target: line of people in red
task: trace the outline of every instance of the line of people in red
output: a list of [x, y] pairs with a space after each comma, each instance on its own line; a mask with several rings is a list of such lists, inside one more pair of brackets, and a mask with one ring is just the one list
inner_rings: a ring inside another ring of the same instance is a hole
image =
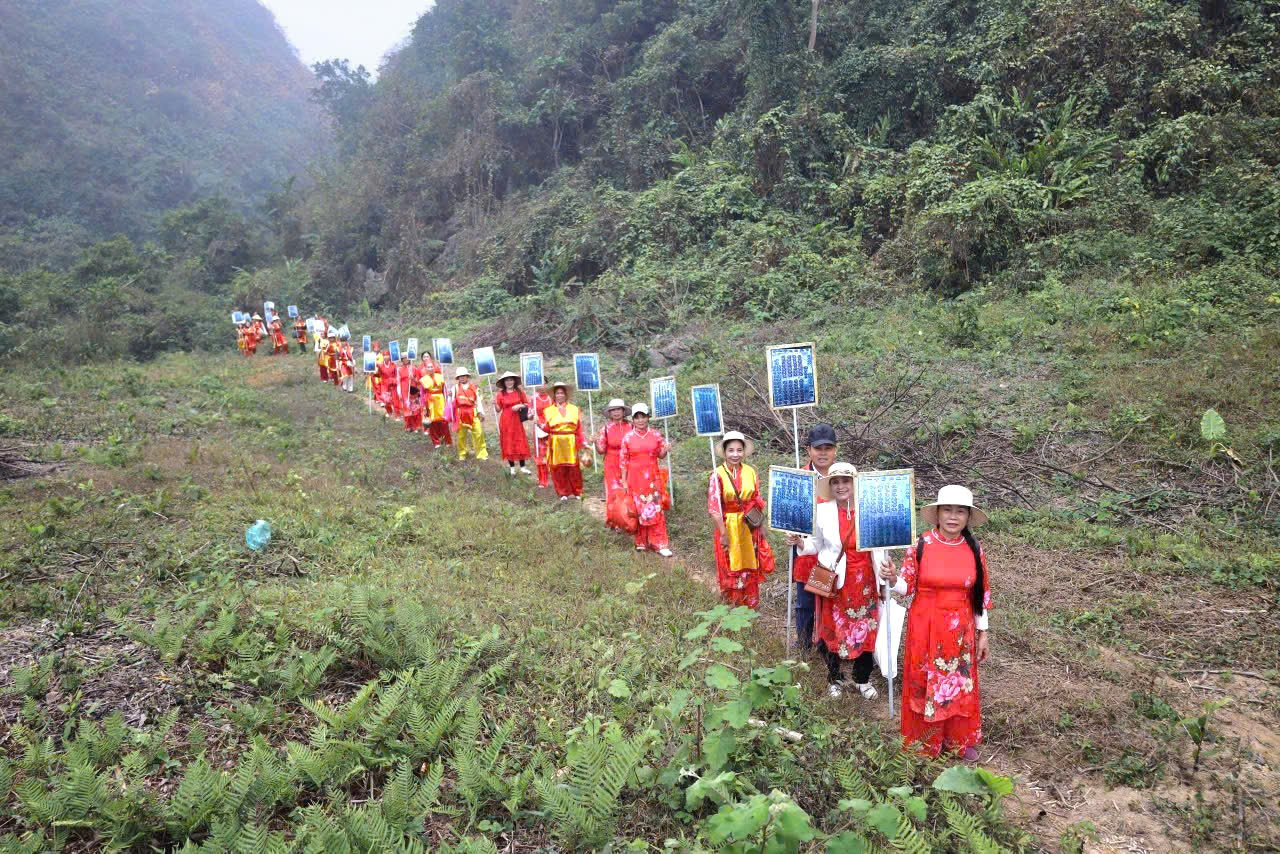
[[[255, 355], [260, 342], [270, 335], [272, 345], [271, 355], [288, 354], [289, 344], [280, 316], [273, 316], [269, 325], [265, 323], [262, 316], [255, 313], [251, 317], [246, 314], [241, 322], [235, 325], [238, 349], [246, 357]], [[306, 351], [306, 323], [300, 317], [295, 320], [294, 329], [299, 355]]]
[[[966, 487], [947, 485], [920, 514], [931, 527], [906, 554], [900, 569], [885, 552], [859, 552], [855, 547], [854, 465], [838, 461], [836, 434], [830, 425], [818, 424], [809, 432], [807, 467], [819, 474], [817, 518], [813, 537], [787, 536], [795, 552], [792, 580], [796, 585], [796, 621], [802, 648], [816, 648], [827, 664], [829, 694], [843, 695], [842, 662], [852, 661], [852, 686], [868, 701], [879, 695], [870, 682], [877, 640], [883, 625], [881, 582], [910, 597], [902, 674], [902, 731], [905, 741], [932, 755], [954, 750], [967, 760], [976, 760], [982, 732], [978, 668], [990, 653], [987, 635], [990, 588], [985, 554], [971, 532], [987, 520]], [[582, 468], [592, 464], [592, 449], [602, 459], [607, 525], [632, 535], [635, 549], [672, 557], [665, 515], [671, 505], [667, 471], [660, 463], [671, 451], [662, 434], [650, 426], [648, 405], [613, 399], [605, 406], [606, 421], [588, 442], [579, 408], [571, 402], [572, 387], [560, 381], [527, 396], [516, 373], [499, 376], [494, 403], [501, 454], [509, 476], [532, 473], [528, 462], [536, 464], [538, 488], [554, 487], [562, 501], [583, 498]], [[730, 604], [758, 608], [761, 582], [775, 570], [775, 559], [765, 534], [765, 504], [757, 471], [745, 461], [755, 450], [750, 438], [731, 430], [716, 445], [721, 461], [708, 480], [706, 508], [715, 528], [712, 539], [721, 596]], [[375, 344], [375, 372], [369, 376], [371, 398], [384, 408], [384, 417], [403, 421], [406, 431], [426, 433], [435, 447], [452, 444], [451, 425], [458, 433], [459, 457], [465, 459], [469, 443], [478, 459], [486, 459], [483, 401], [466, 368], [457, 369], [454, 386], [448, 389], [442, 365], [425, 353], [417, 365], [404, 353], [397, 364]], [[320, 319], [315, 328], [321, 380], [338, 385], [353, 374], [351, 345]], [[807, 590], [810, 574], [819, 566], [832, 571], [836, 579], [829, 596]]]

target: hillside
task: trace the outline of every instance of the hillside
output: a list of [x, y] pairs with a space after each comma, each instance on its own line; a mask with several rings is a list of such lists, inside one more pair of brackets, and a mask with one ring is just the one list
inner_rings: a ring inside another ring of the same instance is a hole
[[241, 206], [258, 199], [282, 180], [301, 171], [323, 142], [323, 118], [308, 98], [314, 82], [264, 7], [253, 0], [225, 0], [214, 4], [185, 0], [13, 0], [0, 5], [0, 133], [6, 155], [0, 159], [0, 269], [19, 270], [35, 265], [62, 266], [81, 247], [120, 232], [136, 239], [153, 235], [160, 213], [210, 195], [224, 195]]

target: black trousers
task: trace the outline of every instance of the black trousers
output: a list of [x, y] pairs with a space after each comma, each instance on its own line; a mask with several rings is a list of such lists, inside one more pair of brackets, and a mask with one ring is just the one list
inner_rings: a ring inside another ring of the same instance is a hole
[[812, 638], [815, 616], [815, 595], [805, 590], [803, 583], [796, 583], [794, 614], [798, 644], [802, 650], [812, 649], [813, 644]]
[[[864, 652], [853, 659], [853, 681], [857, 684], [867, 684], [874, 666], [874, 655], [870, 652]], [[840, 665], [842, 661], [838, 654], [831, 651], [823, 644], [819, 644], [820, 649], [826, 661], [828, 669], [828, 683], [834, 683], [840, 681]]]

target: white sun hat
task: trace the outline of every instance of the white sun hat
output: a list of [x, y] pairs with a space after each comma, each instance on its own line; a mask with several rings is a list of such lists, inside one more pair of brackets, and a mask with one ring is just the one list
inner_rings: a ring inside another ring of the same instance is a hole
[[642, 402], [634, 404], [631, 408], [631, 413], [632, 417], [638, 414], [642, 414], [646, 416], [650, 416], [650, 410], [647, 404]]
[[465, 376], [469, 377], [470, 373], [468, 369], [464, 366], [460, 366], [455, 372], [455, 378]]
[[930, 525], [936, 527], [938, 523], [937, 508], [942, 505], [952, 505], [970, 508], [969, 527], [976, 527], [985, 523], [988, 519], [987, 515], [980, 509], [975, 506], [973, 494], [969, 489], [961, 485], [945, 485], [940, 489], [936, 501], [922, 508], [921, 515]]
[[605, 412], [617, 408], [626, 409], [627, 407], [625, 401], [619, 398], [612, 398], [605, 407]]
[[744, 445], [744, 457], [752, 455], [755, 449], [754, 442], [739, 431], [730, 431], [724, 434], [716, 446], [717, 452], [719, 456], [724, 456], [724, 448], [726, 444], [731, 441], [741, 441]]
[[826, 500], [832, 500], [831, 489], [831, 480], [838, 477], [853, 478], [857, 475], [856, 467], [849, 463], [843, 462], [836, 462], [829, 469], [827, 475], [818, 479], [815, 490], [817, 496]]

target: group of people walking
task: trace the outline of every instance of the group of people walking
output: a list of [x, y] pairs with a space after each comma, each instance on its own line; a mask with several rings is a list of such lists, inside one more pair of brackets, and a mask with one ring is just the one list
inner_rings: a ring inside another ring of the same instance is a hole
[[[965, 760], [975, 761], [982, 738], [978, 667], [989, 655], [988, 618], [990, 591], [985, 554], [971, 531], [986, 522], [986, 514], [975, 506], [972, 491], [960, 485], [943, 486], [935, 501], [921, 508], [921, 516], [930, 527], [907, 551], [900, 568], [884, 550], [856, 551], [855, 465], [840, 460], [836, 433], [832, 425], [818, 424], [809, 431], [806, 468], [818, 474], [815, 535], [808, 537], [789, 535], [786, 541], [796, 551], [791, 579], [795, 585], [795, 620], [802, 649], [815, 650], [827, 664], [828, 693], [835, 698], [844, 694], [843, 662], [851, 662], [852, 686], [868, 701], [879, 695], [870, 682], [879, 634], [888, 615], [882, 613], [881, 584], [887, 585], [898, 595], [912, 597], [906, 616], [902, 678], [901, 730], [905, 741], [932, 755], [957, 751]], [[836, 576], [828, 595], [819, 595], [809, 580], [819, 566]]]
[[[972, 532], [987, 520], [966, 487], [950, 484], [919, 512], [929, 527], [898, 564], [884, 551], [861, 552], [856, 549], [855, 465], [840, 460], [836, 430], [829, 424], [817, 424], [808, 432], [806, 468], [818, 474], [815, 534], [787, 536], [787, 545], [793, 550], [794, 616], [801, 649], [818, 653], [826, 665], [829, 695], [840, 698], [849, 684], [866, 701], [879, 697], [871, 682], [877, 641], [884, 622], [882, 584], [911, 599], [907, 613], [902, 674], [902, 731], [905, 741], [934, 756], [946, 750], [976, 761], [982, 730], [978, 671], [990, 651], [987, 636], [990, 587], [985, 554]], [[607, 525], [631, 536], [636, 550], [672, 557], [666, 515], [671, 503], [668, 470], [660, 464], [671, 452], [666, 438], [650, 425], [649, 405], [610, 399], [601, 428], [588, 438], [569, 383], [556, 382], [527, 394], [518, 375], [509, 371], [498, 378], [493, 404], [501, 455], [508, 477], [535, 474], [538, 488], [554, 488], [561, 501], [583, 500], [583, 470], [598, 454], [603, 470]], [[777, 568], [766, 534], [766, 507], [758, 472], [749, 462], [755, 443], [739, 431], [728, 431], [716, 443], [718, 463], [708, 479], [705, 507], [713, 525], [712, 542], [721, 597], [730, 605], [759, 608], [761, 583]], [[459, 458], [487, 459], [485, 403], [467, 368], [459, 366], [448, 384], [441, 364], [425, 353], [416, 364], [404, 351], [397, 362], [375, 343], [374, 372], [368, 375], [370, 402], [409, 431], [427, 434], [436, 448], [457, 442]], [[351, 392], [354, 360], [350, 342], [318, 317], [314, 329], [319, 378]], [[809, 583], [819, 566], [835, 579], [828, 586]], [[253, 354], [252, 325], [241, 336], [246, 355]], [[300, 344], [305, 344], [306, 326], [301, 320]]]
[[[270, 336], [272, 343], [271, 355], [287, 354], [290, 348], [283, 324], [279, 316], [273, 315], [269, 324], [265, 322], [262, 316], [256, 313], [250, 316], [245, 312], [243, 321], [235, 325], [238, 350], [246, 357], [255, 355], [260, 341]], [[298, 317], [294, 324], [294, 332], [298, 347], [297, 351], [300, 355], [305, 352], [307, 331], [305, 321]]]

